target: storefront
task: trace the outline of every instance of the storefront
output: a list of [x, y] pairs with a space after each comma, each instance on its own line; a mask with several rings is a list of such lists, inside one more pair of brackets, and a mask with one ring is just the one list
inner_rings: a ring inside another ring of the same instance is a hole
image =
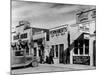
[[74, 44], [74, 48], [73, 53], [74, 51], [73, 55], [74, 53], [73, 58], [73, 64], [79, 64], [90, 65], [90, 61], [89, 50], [89, 34], [83, 34], [85, 33], [81, 34], [81, 36], [77, 39], [75, 40]]
[[[90, 10], [85, 10], [78, 13], [77, 12], [76, 18], [77, 16], [76, 24], [70, 26], [70, 33], [71, 37], [70, 39], [71, 43], [69, 44], [71, 45], [70, 52], [71, 55], [70, 56], [71, 61], [70, 59], [71, 64], [78, 64], [89, 65], [94, 66], [96, 62], [95, 53], [96, 52], [95, 45], [96, 37], [95, 39], [96, 35], [95, 36], [96, 27], [95, 29], [96, 23], [95, 19], [96, 17], [96, 13], [95, 11], [97, 10], [93, 9], [88, 9]], [[74, 32], [73, 30], [74, 28]]]
[[[44, 33], [39, 33], [41, 34], [37, 34], [33, 35], [33, 55], [37, 57], [39, 62], [42, 63], [43, 63], [45, 56], [45, 39], [46, 37]], [[41, 35], [42, 35], [42, 36], [41, 37]]]
[[33, 46], [32, 51], [34, 56], [37, 56], [39, 62], [42, 63], [45, 61], [46, 55], [46, 44], [49, 40], [49, 30], [47, 29], [37, 28], [33, 28], [32, 31], [32, 42], [31, 42]]
[[16, 33], [11, 34], [12, 37], [11, 40], [12, 38], [11, 45], [12, 50], [11, 48], [12, 55], [11, 53], [12, 57], [12, 64], [17, 64], [26, 63], [24, 61], [24, 57], [27, 57], [31, 55], [30, 42], [32, 33], [31, 35], [31, 27], [29, 27], [29, 22], [25, 21], [19, 21], [19, 25], [17, 27], [16, 25], [15, 32]]
[[[54, 61], [55, 64], [60, 63], [65, 63], [63, 62], [67, 63], [66, 62], [64, 59], [66, 58], [66, 54], [63, 52], [67, 51], [68, 45], [68, 25], [64, 25], [50, 29], [50, 50], [52, 50]], [[64, 57], [64, 55], [65, 55], [65, 56]]]
[[31, 56], [31, 55], [39, 57], [39, 61], [40, 59], [40, 57], [45, 57], [45, 43], [50, 40], [49, 39], [48, 36], [49, 38], [49, 30], [47, 29], [37, 28], [33, 27], [29, 27], [30, 25], [29, 24], [31, 23], [24, 21], [20, 21], [18, 26], [16, 26], [16, 31], [15, 29], [16, 33], [13, 33], [12, 36], [12, 42], [11, 40], [12, 47], [11, 45], [12, 49], [12, 56], [15, 57], [20, 57], [25, 55], [26, 56]]

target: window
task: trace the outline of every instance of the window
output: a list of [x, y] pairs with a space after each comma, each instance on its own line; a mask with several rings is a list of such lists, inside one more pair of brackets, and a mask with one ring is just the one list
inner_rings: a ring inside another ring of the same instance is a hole
[[[74, 42], [74, 54], [80, 54], [81, 55], [83, 54], [83, 52], [85, 52], [85, 54], [89, 54], [89, 39], [75, 40], [75, 42]], [[83, 45], [85, 45], [85, 47]], [[85, 51], [82, 51], [85, 50]], [[85, 48], [85, 49], [84, 49]]]
[[80, 55], [83, 54], [83, 40], [79, 40], [79, 53]]
[[74, 46], [77, 47], [78, 47], [78, 40], [75, 40]]
[[56, 57], [58, 57], [58, 45], [55, 45]]
[[54, 45], [52, 45], [51, 53], [53, 56], [54, 58]]
[[78, 54], [78, 51], [81, 56], [83, 53], [83, 40], [75, 40], [74, 47], [74, 53], [77, 54]]
[[78, 54], [78, 48], [74, 48], [74, 54]]
[[16, 51], [15, 54], [15, 56], [23, 56], [24, 55], [24, 51]]
[[79, 48], [80, 55], [84, 54], [83, 53], [83, 48]]
[[75, 40], [74, 47], [74, 54], [78, 54], [78, 40]]
[[85, 54], [89, 54], [89, 40], [87, 39], [85, 39], [84, 43], [85, 41]]

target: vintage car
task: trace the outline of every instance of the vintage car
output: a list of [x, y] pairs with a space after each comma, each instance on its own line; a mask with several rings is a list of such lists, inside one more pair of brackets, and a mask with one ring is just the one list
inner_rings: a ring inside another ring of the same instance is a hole
[[12, 53], [11, 56], [12, 54], [11, 59], [11, 67], [12, 69], [18, 67], [24, 67], [28, 66], [37, 67], [38, 65], [38, 61], [36, 56], [32, 55], [27, 55], [25, 54], [25, 50], [18, 50], [16, 51], [12, 50], [11, 53]]

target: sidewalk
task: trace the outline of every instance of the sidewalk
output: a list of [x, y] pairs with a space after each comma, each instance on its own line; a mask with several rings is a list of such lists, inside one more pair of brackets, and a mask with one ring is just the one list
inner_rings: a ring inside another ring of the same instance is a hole
[[96, 68], [94, 67], [89, 66], [85, 65], [81, 65], [71, 64], [39, 64], [39, 66], [37, 67], [30, 67], [18, 69], [12, 70], [12, 74], [19, 74], [23, 73], [21, 74], [28, 73], [37, 73], [50, 72], [56, 72], [69, 71], [73, 71], [86, 70], [92, 70]]
[[97, 69], [95, 67], [87, 65], [83, 65], [73, 64], [40, 64], [38, 65], [45, 66], [50, 66], [55, 67], [68, 68], [73, 69], [80, 70], [83, 69], [81, 70], [90, 69]]

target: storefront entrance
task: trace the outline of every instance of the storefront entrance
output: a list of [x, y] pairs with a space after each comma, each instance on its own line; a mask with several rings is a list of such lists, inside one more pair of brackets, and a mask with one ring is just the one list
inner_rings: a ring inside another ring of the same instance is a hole
[[89, 38], [84, 38], [85, 34], [82, 34], [79, 38], [74, 41], [74, 53], [73, 60], [73, 64], [77, 64], [90, 65], [90, 61], [89, 48]]
[[40, 39], [34, 40], [34, 43], [36, 43], [36, 47], [34, 47], [34, 56], [37, 56], [39, 58], [39, 62], [42, 63], [43, 63], [44, 55], [44, 48], [43, 39], [42, 38]]
[[60, 44], [59, 47], [59, 63], [63, 63], [64, 61], [64, 44]]
[[35, 46], [34, 51], [34, 56], [37, 56], [37, 48]]

